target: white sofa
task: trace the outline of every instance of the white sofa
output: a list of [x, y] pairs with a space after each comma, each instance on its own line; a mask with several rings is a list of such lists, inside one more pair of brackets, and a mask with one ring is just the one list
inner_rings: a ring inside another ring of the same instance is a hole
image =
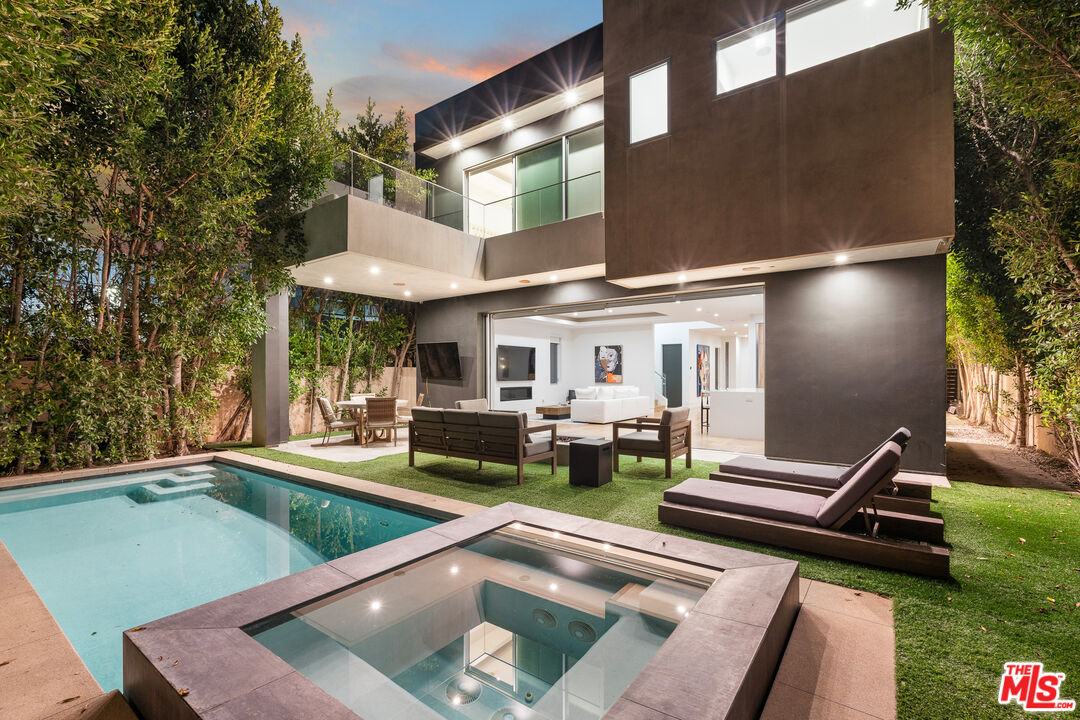
[[575, 388], [575, 399], [570, 402], [572, 422], [608, 423], [651, 414], [653, 405], [651, 397], [642, 393], [636, 386], [622, 385], [604, 385], [597, 387]]

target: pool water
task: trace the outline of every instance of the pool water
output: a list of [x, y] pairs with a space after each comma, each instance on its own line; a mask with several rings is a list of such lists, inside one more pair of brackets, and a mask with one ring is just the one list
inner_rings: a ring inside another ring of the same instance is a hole
[[705, 586], [628, 567], [603, 556], [589, 556], [500, 531], [409, 565], [393, 574], [347, 590], [270, 621], [252, 631], [255, 639], [362, 717], [401, 720], [549, 720], [601, 718], [636, 677], [705, 591]]
[[434, 519], [313, 489], [243, 469], [217, 464], [202, 464], [0, 492], [0, 537], [99, 684], [106, 690], [122, 687], [121, 634], [124, 630], [437, 524]]

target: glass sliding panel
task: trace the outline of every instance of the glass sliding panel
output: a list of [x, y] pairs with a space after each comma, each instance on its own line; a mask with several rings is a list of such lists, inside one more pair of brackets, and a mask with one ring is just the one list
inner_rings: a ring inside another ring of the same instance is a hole
[[653, 68], [631, 76], [629, 84], [630, 124], [629, 140], [631, 144], [666, 133], [668, 129], [668, 67], [666, 62]]
[[563, 144], [561, 139], [516, 156], [516, 175], [515, 230], [522, 230], [563, 220]]
[[776, 56], [776, 22], [774, 18], [769, 21], [719, 40], [716, 45], [716, 93], [720, 94], [776, 76], [777, 67]]
[[786, 72], [789, 74], [928, 28], [927, 10], [919, 3], [907, 8], [896, 9], [893, 0], [816, 0], [788, 12], [786, 28]]
[[599, 212], [603, 209], [602, 195], [603, 145], [603, 127], [599, 126], [571, 136], [567, 137], [567, 219], [589, 214]]
[[469, 233], [478, 237], [487, 237], [511, 232], [513, 228], [513, 160], [509, 159], [499, 163], [468, 172], [469, 222]]

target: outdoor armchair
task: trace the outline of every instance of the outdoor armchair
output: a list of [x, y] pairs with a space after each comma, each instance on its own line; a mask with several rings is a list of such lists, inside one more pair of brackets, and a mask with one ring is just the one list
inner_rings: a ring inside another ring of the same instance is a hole
[[687, 469], [691, 467], [692, 459], [692, 433], [688, 407], [666, 409], [659, 418], [639, 417], [632, 421], [613, 423], [613, 470], [619, 472], [619, 454], [634, 455], [639, 463], [643, 457], [665, 459], [665, 477], [670, 478], [672, 473], [672, 460], [684, 454]]

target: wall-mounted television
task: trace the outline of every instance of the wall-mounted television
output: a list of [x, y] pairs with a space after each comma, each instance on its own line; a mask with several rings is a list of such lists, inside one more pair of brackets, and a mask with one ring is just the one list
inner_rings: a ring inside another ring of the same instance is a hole
[[496, 366], [496, 379], [501, 381], [505, 380], [514, 381], [535, 380], [535, 347], [498, 345], [497, 349]]
[[417, 350], [418, 365], [421, 377], [426, 380], [462, 380], [462, 374], [457, 342], [440, 342], [438, 343], [417, 343]]

